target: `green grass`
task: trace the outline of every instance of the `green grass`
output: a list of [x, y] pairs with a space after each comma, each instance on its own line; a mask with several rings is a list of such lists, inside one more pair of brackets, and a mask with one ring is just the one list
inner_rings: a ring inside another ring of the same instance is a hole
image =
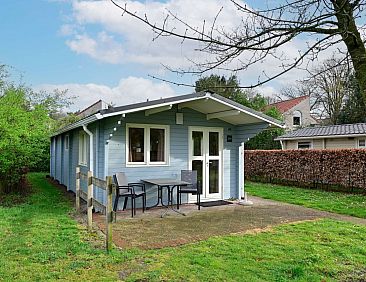
[[35, 191], [25, 203], [11, 207], [0, 207], [0, 280], [9, 281], [38, 281], [62, 279], [72, 281], [88, 280], [95, 281], [102, 277], [106, 280], [115, 280], [117, 265], [133, 255], [130, 253], [113, 252], [111, 256], [107, 256], [104, 251], [92, 247], [87, 241], [94, 239], [69, 216], [72, 211], [70, 203], [51, 185], [45, 179], [45, 175], [37, 173], [28, 175]]
[[35, 193], [31, 195], [26, 203], [11, 207], [0, 207], [0, 281], [53, 281], [57, 280], [78, 281], [117, 281], [119, 276], [124, 277], [129, 281], [281, 281], [330, 281], [353, 275], [355, 270], [366, 272], [366, 226], [358, 226], [350, 223], [326, 220], [283, 225], [261, 233], [214, 237], [201, 242], [180, 247], [149, 251], [135, 250], [128, 251], [114, 250], [109, 256], [101, 249], [92, 246], [101, 239], [94, 235], [88, 235], [83, 228], [70, 216], [73, 212], [70, 202], [56, 189], [44, 179], [44, 174], [30, 174], [29, 179], [33, 185]]
[[366, 246], [363, 242], [366, 238], [366, 227], [357, 226], [347, 223], [328, 220], [285, 225], [277, 227], [270, 231], [257, 234], [236, 236], [214, 237], [206, 241], [177, 248], [168, 248], [150, 255], [148, 259], [144, 259], [147, 263], [147, 269], [130, 277], [128, 281], [134, 281], [140, 279], [144, 281], [283, 281], [329, 281], [336, 280], [349, 275], [355, 270], [363, 270], [366, 274]]
[[339, 192], [333, 192], [307, 189], [262, 183], [246, 182], [246, 191], [255, 196], [300, 205], [325, 211], [354, 216], [362, 218], [366, 218], [366, 195], [354, 194], [350, 194]]

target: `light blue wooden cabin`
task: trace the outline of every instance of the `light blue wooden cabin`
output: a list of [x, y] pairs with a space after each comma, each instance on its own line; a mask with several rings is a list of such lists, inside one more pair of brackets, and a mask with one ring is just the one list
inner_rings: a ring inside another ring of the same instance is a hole
[[[180, 170], [197, 170], [199, 179], [202, 184], [202, 201], [208, 201], [242, 197], [244, 192], [244, 142], [270, 126], [282, 127], [281, 122], [216, 94], [207, 92], [201, 92], [101, 110], [77, 122], [67, 126], [51, 137], [51, 148], [50, 175], [75, 193], [76, 179], [76, 167], [80, 165], [82, 171], [92, 170], [94, 176], [102, 179], [117, 172], [125, 172], [130, 182], [138, 182], [142, 179], [153, 178], [180, 178]], [[147, 187], [148, 205], [157, 201], [156, 187]], [[94, 188], [94, 194], [99, 201], [106, 202], [102, 189]], [[195, 197], [191, 199], [187, 196], [186, 201], [194, 201]], [[86, 190], [86, 184], [82, 184], [82, 189]]]

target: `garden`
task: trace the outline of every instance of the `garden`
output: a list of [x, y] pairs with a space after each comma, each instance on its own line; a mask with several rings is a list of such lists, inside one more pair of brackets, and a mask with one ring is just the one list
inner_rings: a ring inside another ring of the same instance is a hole
[[[24, 281], [36, 280], [101, 281], [113, 281], [117, 280], [138, 281], [240, 281], [244, 278], [253, 281], [269, 281], [273, 280], [288, 281], [362, 281], [366, 276], [366, 247], [364, 243], [366, 236], [366, 225], [344, 221], [324, 218], [281, 224], [262, 229], [255, 229], [250, 232], [213, 236], [200, 241], [173, 247], [146, 250], [138, 247], [128, 248], [114, 248], [110, 254], [105, 253], [103, 246], [103, 236], [97, 229], [92, 233], [88, 233], [76, 213], [70, 198], [65, 196], [65, 192], [51, 184], [42, 173], [30, 173], [27, 178], [32, 188], [32, 193], [21, 202], [11, 205], [2, 203], [0, 207], [0, 236], [2, 240], [0, 247], [0, 263], [1, 267], [0, 280], [7, 281], [11, 280]], [[343, 203], [347, 206], [355, 203], [360, 206], [351, 212], [332, 209], [342, 197], [328, 197], [324, 194], [324, 205], [319, 201], [312, 208], [349, 214], [365, 218], [365, 214], [357, 211], [362, 208], [365, 197], [356, 202], [352, 199]], [[314, 198], [301, 188], [292, 192], [292, 199], [298, 196], [311, 202]], [[252, 194], [259, 193], [264, 194], [262, 184], [249, 183], [248, 189]]]

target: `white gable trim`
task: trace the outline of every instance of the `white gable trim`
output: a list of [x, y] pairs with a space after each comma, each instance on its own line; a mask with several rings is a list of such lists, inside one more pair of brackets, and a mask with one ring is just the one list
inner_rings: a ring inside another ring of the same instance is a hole
[[275, 122], [260, 115], [258, 115], [252, 112], [236, 106], [232, 104], [212, 96], [210, 93], [206, 93], [204, 96], [200, 96], [179, 100], [159, 103], [154, 105], [150, 105], [124, 110], [104, 114], [98, 113], [67, 126], [62, 129], [52, 136], [55, 136], [62, 133], [88, 124], [101, 119], [118, 115], [123, 115], [136, 112], [143, 111], [149, 111], [153, 112], [152, 109], [169, 107], [173, 105], [196, 101], [206, 99], [210, 99], [217, 102], [227, 106], [234, 110], [236, 110], [251, 116], [275, 126], [282, 128], [285, 128], [285, 126]]

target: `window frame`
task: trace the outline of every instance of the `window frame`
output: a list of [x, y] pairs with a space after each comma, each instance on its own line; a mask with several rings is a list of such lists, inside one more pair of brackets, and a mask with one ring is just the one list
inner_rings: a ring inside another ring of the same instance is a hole
[[67, 151], [69, 150], [70, 146], [70, 140], [69, 135], [65, 135], [64, 140], [64, 150]]
[[[292, 116], [292, 126], [295, 127], [301, 127], [302, 125], [302, 112], [298, 110], [294, 110], [296, 111], [293, 111]], [[299, 124], [295, 124], [294, 122], [294, 118], [299, 118]]]
[[[300, 150], [306, 150], [313, 149], [313, 144], [312, 140], [308, 140], [310, 141], [297, 141], [297, 149]], [[299, 148], [299, 144], [302, 143], [309, 143], [309, 148]]]
[[79, 157], [78, 161], [79, 165], [86, 166], [88, 166], [88, 142], [86, 133], [84, 131], [80, 131], [79, 136]]
[[[158, 166], [169, 166], [170, 162], [170, 125], [152, 124], [146, 124], [126, 123], [126, 135], [125, 142], [126, 146], [125, 153], [125, 159], [126, 167], [146, 167], [153, 166], [151, 167]], [[129, 162], [129, 128], [140, 128], [144, 129], [144, 162]], [[164, 152], [165, 162], [150, 162], [150, 129], [163, 129], [165, 133], [164, 138], [164, 142], [165, 146], [164, 147]]]
[[[366, 138], [358, 138], [357, 141], [357, 148], [362, 149], [366, 149]], [[364, 141], [365, 142], [365, 146], [360, 146], [360, 141]]]

